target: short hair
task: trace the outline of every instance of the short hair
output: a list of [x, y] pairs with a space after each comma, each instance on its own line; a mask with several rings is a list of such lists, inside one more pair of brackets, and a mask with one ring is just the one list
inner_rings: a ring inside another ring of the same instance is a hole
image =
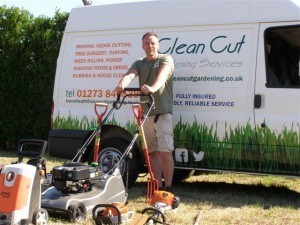
[[145, 33], [142, 37], [142, 41], [145, 37], [150, 36], [154, 36], [159, 39], [157, 34], [156, 34], [152, 32], [149, 32]]

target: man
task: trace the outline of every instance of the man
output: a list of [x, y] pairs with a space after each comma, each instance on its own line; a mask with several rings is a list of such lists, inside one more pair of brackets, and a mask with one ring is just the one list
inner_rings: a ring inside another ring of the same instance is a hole
[[[170, 55], [163, 54], [159, 54], [159, 40], [156, 34], [149, 32], [142, 36], [142, 47], [145, 52], [146, 57], [135, 61], [127, 72], [120, 81], [118, 85], [115, 89], [118, 94], [122, 93], [132, 80], [138, 75], [141, 91], [144, 94], [154, 93], [153, 94], [155, 105], [154, 109], [151, 110], [148, 117], [145, 121], [144, 126], [145, 136], [147, 141], [150, 161], [154, 176], [158, 181], [160, 188], [172, 192], [172, 183], [174, 168], [174, 160], [172, 154], [173, 149], [174, 151], [172, 113], [173, 111], [173, 81], [174, 61]], [[164, 187], [162, 180], [162, 175], [164, 179]]]

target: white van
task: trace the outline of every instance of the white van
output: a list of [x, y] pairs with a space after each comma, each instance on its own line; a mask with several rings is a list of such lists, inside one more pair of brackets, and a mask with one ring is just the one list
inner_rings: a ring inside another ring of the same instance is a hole
[[[224, 171], [293, 176], [300, 176], [300, 0], [177, 0], [159, 0], [151, 1], [93, 6], [74, 8], [71, 12], [65, 30], [57, 63], [53, 100], [52, 128], [49, 134], [49, 151], [52, 156], [71, 159], [97, 125], [97, 118], [93, 108], [97, 101], [110, 103], [116, 99], [114, 89], [123, 75], [137, 58], [144, 57], [141, 42], [142, 35], [149, 31], [157, 33], [160, 39], [160, 52], [171, 54], [175, 60], [174, 85], [174, 135], [175, 147], [174, 156], [176, 168], [175, 179], [183, 179], [191, 175], [191, 171], [197, 170], [214, 171]], [[120, 157], [130, 142], [135, 128], [135, 120], [130, 106], [126, 105], [116, 112], [102, 129], [99, 160], [104, 170], [111, 167]], [[139, 173], [144, 171], [143, 157], [137, 143], [133, 149], [133, 157], [129, 164], [129, 184], [134, 183]], [[93, 154], [93, 145], [87, 149], [84, 159], [91, 161]], [[138, 80], [130, 86], [137, 87]], [[127, 167], [123, 164], [122, 172]]]

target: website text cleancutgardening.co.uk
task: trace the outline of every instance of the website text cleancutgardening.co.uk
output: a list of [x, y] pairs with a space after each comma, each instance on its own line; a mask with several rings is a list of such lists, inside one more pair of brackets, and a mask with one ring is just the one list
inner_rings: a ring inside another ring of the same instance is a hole
[[241, 76], [177, 76], [173, 78], [173, 81], [176, 82], [242, 82], [243, 80], [243, 76], [239, 75]]

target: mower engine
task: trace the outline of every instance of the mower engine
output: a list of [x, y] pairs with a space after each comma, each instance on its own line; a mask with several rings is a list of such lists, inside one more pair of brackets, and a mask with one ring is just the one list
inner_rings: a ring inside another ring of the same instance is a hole
[[92, 188], [94, 178], [98, 179], [104, 174], [100, 172], [98, 166], [92, 166], [77, 162], [70, 162], [60, 166], [54, 167], [52, 171], [52, 183], [56, 189], [65, 192], [86, 192], [91, 190]]

